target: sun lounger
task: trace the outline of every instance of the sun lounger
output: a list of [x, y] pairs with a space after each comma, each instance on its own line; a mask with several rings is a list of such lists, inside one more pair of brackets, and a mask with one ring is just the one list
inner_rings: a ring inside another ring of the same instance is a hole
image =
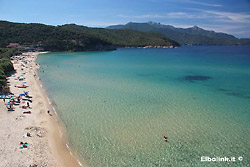
[[24, 111], [23, 114], [31, 114], [31, 111]]
[[18, 88], [27, 88], [29, 86], [15, 86]]

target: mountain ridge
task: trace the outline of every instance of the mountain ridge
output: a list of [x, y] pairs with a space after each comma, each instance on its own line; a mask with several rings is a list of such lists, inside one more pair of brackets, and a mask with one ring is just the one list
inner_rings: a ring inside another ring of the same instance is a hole
[[221, 32], [216, 32], [212, 30], [206, 30], [195, 25], [193, 27], [185, 28], [178, 28], [171, 25], [166, 25], [150, 21], [149, 22], [143, 23], [130, 22], [124, 25], [114, 25], [106, 27], [108, 29], [131, 29], [144, 32], [157, 32], [162, 34], [166, 37], [175, 41], [183, 45], [250, 45], [250, 39], [246, 38], [243, 38], [239, 39], [235, 37], [232, 35]]

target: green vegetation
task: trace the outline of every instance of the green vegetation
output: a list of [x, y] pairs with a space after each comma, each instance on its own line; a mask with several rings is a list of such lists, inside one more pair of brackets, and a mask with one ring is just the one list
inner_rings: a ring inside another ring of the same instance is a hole
[[109, 29], [130, 29], [145, 32], [156, 32], [160, 33], [166, 37], [174, 40], [181, 44], [198, 45], [250, 45], [250, 40], [248, 39], [239, 39], [231, 35], [223, 33], [219, 33], [212, 31], [205, 30], [196, 26], [194, 26], [190, 28], [177, 28], [170, 25], [163, 25], [159, 23], [150, 22], [146, 23], [133, 23], [131, 22], [125, 25], [118, 25], [106, 27]]
[[152, 45], [153, 46], [171, 46], [171, 45], [175, 46], [179, 46], [180, 45], [176, 42], [167, 38], [162, 35], [158, 33], [149, 33], [132, 30], [126, 29], [116, 30], [115, 28], [114, 30], [101, 28], [89, 28], [84, 26], [80, 26], [73, 24], [66, 24], [68, 25], [59, 26], [62, 28], [69, 31], [77, 33], [89, 34], [90, 35], [108, 42], [118, 47], [128, 46], [131, 47]]
[[10, 43], [18, 43], [22, 44], [31, 43], [35, 43], [40, 42], [42, 47], [46, 50], [55, 51], [67, 51], [88, 50], [104, 50], [108, 48], [105, 48], [111, 45], [111, 44], [107, 42], [91, 36], [89, 35], [77, 33], [66, 31], [58, 27], [51, 26], [40, 24], [33, 24], [13, 23], [4, 21], [0, 21], [0, 36], [3, 38], [0, 38], [0, 47], [6, 47]]
[[61, 26], [52, 26], [41, 24], [33, 24], [15, 23], [4, 21], [0, 21], [0, 47], [6, 47], [10, 43], [17, 43], [21, 44], [34, 43], [40, 43], [42, 48], [46, 50], [53, 51], [74, 51], [97, 50], [113, 50], [117, 47], [136, 46], [156, 45], [165, 46], [169, 46], [171, 45], [178, 46], [178, 43], [168, 39], [160, 34], [140, 32], [132, 30], [110, 30], [99, 28], [90, 28], [82, 26], [73, 25], [73, 24]]
[[13, 65], [11, 62], [10, 57], [21, 53], [16, 49], [12, 48], [9, 49], [5, 48], [0, 48], [0, 88], [1, 88], [3, 84], [4, 86], [6, 83], [6, 76], [8, 75], [14, 70]]

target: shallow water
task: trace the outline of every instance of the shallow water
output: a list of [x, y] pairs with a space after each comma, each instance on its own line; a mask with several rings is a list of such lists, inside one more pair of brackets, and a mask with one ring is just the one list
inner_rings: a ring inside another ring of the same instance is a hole
[[[250, 164], [250, 81], [250, 47], [234, 46], [230, 47], [214, 46], [186, 46], [176, 49], [120, 49], [116, 51], [102, 52], [54, 53], [39, 55], [37, 60], [41, 65], [39, 75], [45, 85], [47, 91], [68, 131], [70, 144], [89, 166], [97, 167], [112, 166], [223, 166], [246, 166]], [[236, 157], [236, 162], [201, 162], [201, 156], [218, 157]], [[164, 142], [163, 135], [168, 136], [168, 142]], [[243, 161], [237, 161], [238, 156], [243, 156]]]

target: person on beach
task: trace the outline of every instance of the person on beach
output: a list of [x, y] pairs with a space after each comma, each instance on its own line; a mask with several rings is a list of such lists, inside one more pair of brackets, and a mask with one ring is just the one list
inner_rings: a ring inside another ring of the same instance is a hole
[[48, 109], [47, 113], [51, 116], [52, 116], [54, 115], [50, 114], [50, 110]]
[[163, 137], [165, 142], [167, 142], [167, 137], [164, 135]]
[[28, 109], [30, 106], [28, 101], [27, 104]]
[[27, 148], [29, 145], [27, 142], [23, 143], [24, 142], [20, 142], [20, 148]]

